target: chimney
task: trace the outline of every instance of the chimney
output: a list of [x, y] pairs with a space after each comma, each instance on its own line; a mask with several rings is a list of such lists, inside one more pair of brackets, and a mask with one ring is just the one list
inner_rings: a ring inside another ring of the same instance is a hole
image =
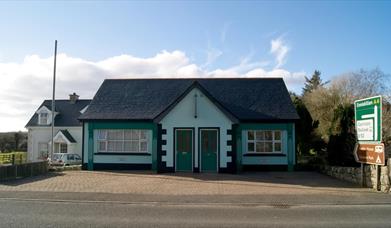
[[79, 97], [79, 95], [77, 95], [74, 91], [74, 93], [69, 95], [69, 99], [71, 104], [75, 104], [77, 101]]

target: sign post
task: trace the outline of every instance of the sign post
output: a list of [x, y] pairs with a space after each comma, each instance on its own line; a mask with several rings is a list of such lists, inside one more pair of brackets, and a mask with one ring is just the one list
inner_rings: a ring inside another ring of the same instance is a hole
[[[363, 187], [365, 178], [364, 174], [365, 170], [364, 164], [371, 164], [376, 165], [376, 171], [378, 170], [378, 165], [385, 165], [385, 152], [384, 145], [385, 144], [381, 143], [382, 139], [382, 96], [377, 96], [358, 100], [354, 102], [355, 117], [355, 125], [357, 136], [357, 141], [354, 152], [354, 155], [357, 162], [361, 163], [361, 183]], [[376, 183], [378, 188], [379, 179], [379, 175], [377, 171], [376, 173]]]

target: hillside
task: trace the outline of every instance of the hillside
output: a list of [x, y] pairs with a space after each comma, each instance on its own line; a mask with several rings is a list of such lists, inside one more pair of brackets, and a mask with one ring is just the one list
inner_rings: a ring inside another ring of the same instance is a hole
[[10, 132], [0, 133], [0, 152], [20, 151], [27, 151], [27, 132], [23, 132], [19, 131], [20, 132]]

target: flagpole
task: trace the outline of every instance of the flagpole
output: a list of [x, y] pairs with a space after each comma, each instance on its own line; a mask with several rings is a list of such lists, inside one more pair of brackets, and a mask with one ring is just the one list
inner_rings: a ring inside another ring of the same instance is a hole
[[51, 132], [52, 140], [51, 147], [50, 160], [53, 161], [53, 155], [55, 146], [54, 145], [54, 128], [55, 110], [55, 91], [56, 73], [56, 65], [57, 47], [57, 40], [55, 40], [54, 60], [54, 64], [53, 79], [53, 86], [52, 103], [52, 110], [51, 121]]

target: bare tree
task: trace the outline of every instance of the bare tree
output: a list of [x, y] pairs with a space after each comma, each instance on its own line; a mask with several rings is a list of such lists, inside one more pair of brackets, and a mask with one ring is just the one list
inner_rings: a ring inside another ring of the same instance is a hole
[[391, 110], [390, 106], [391, 90], [391, 76], [383, 72], [378, 68], [371, 70], [361, 70], [340, 75], [332, 79], [330, 84], [323, 87], [320, 87], [304, 95], [303, 99], [313, 119], [319, 121], [318, 133], [327, 141], [330, 135], [336, 134], [340, 131], [340, 127], [334, 125], [335, 121], [334, 114], [338, 107], [342, 106], [353, 105], [354, 100], [377, 95], [382, 95], [383, 99], [383, 138], [387, 145], [391, 140]]

